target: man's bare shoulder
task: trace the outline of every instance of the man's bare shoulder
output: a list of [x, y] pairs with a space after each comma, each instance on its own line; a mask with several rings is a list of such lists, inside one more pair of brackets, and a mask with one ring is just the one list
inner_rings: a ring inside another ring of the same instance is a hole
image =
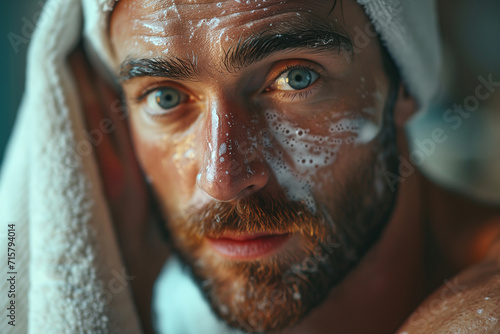
[[400, 329], [398, 334], [431, 333], [500, 333], [500, 257], [496, 260], [485, 262], [468, 269], [452, 279], [446, 280], [442, 286], [422, 303], [418, 309], [414, 312]]

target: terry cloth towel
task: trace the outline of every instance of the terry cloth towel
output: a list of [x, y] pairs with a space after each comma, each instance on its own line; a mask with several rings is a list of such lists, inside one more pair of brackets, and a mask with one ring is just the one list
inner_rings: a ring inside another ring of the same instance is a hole
[[[48, 0], [33, 36], [29, 51], [25, 93], [0, 175], [0, 249], [8, 250], [8, 233], [14, 233], [15, 264], [12, 270], [15, 281], [15, 299], [5, 299], [11, 286], [7, 279], [0, 280], [0, 294], [4, 311], [15, 300], [15, 327], [10, 326], [6, 320], [0, 321], [0, 333], [142, 333], [127, 283], [123, 282], [123, 289], [117, 289], [117, 282], [122, 282], [123, 264], [106, 203], [96, 162], [92, 154], [77, 154], [78, 148], [86, 143], [81, 105], [75, 83], [65, 61], [66, 57], [83, 35], [89, 44], [95, 65], [104, 71], [111, 69], [111, 55], [107, 32], [107, 19], [115, 0]], [[397, 63], [410, 90], [419, 100], [421, 107], [425, 109], [439, 82], [440, 55], [434, 0], [358, 0], [364, 7]], [[174, 257], [165, 267], [155, 287], [155, 311], [176, 329], [167, 333], [190, 333], [188, 323], [210, 323], [215, 333], [223, 333], [224, 324], [218, 324], [193, 284], [177, 284], [190, 281]], [[189, 303], [180, 302], [187, 293], [190, 297]], [[11, 223], [15, 232], [7, 231]]]
[[[78, 154], [78, 147], [87, 141], [83, 134], [84, 124], [76, 86], [65, 60], [68, 54], [80, 40], [82, 32], [82, 4], [85, 9], [85, 24], [103, 23], [107, 4], [97, 0], [49, 0], [44, 7], [29, 48], [25, 93], [5, 159], [0, 181], [0, 250], [7, 251], [8, 225], [13, 223], [15, 232], [14, 246], [15, 251], [14, 268], [8, 269], [5, 257], [0, 284], [2, 319], [0, 323], [0, 333], [135, 333], [142, 333], [127, 282], [123, 276], [124, 267], [103, 192], [96, 162], [92, 154]], [[15, 298], [7, 298], [11, 285], [5, 278], [6, 271], [15, 272]], [[8, 324], [9, 318], [5, 317], [11, 300], [15, 301], [15, 327]]]

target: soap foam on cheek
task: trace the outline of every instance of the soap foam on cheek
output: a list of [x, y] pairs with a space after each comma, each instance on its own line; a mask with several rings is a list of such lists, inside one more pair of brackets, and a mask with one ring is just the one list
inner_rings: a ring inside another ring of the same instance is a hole
[[356, 139], [355, 142], [357, 144], [367, 144], [374, 140], [379, 134], [381, 130], [382, 126], [369, 121], [363, 121], [360, 127], [359, 134]]
[[[315, 187], [314, 176], [319, 168], [331, 165], [335, 162], [337, 153], [343, 144], [365, 144], [374, 139], [379, 132], [380, 128], [363, 118], [344, 118], [336, 122], [332, 122], [329, 129], [330, 135], [324, 136], [311, 134], [310, 130], [297, 127], [286, 120], [274, 111], [266, 111], [265, 116], [272, 134], [277, 143], [283, 148], [284, 152], [271, 153], [267, 148], [263, 150], [264, 157], [272, 169], [279, 183], [283, 188], [289, 200], [304, 203], [312, 213], [316, 213], [317, 207], [311, 190]], [[267, 147], [271, 147], [271, 142], [267, 141]], [[287, 162], [287, 158], [291, 159], [291, 163]]]

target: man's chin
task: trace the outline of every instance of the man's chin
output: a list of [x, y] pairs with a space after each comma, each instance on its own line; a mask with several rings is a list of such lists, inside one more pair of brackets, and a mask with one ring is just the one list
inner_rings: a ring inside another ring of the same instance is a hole
[[[293, 325], [324, 300], [331, 288], [338, 279], [332, 272], [332, 264], [338, 261], [339, 244], [330, 239], [318, 242], [311, 239], [306, 240], [300, 235], [287, 236], [286, 241], [269, 254], [253, 259], [228, 256], [207, 242], [195, 252], [197, 260], [184, 258], [191, 268], [196, 280], [216, 315], [230, 326], [248, 332], [256, 332], [281, 330]], [[339, 263], [339, 272], [343, 271], [345, 265]], [[284, 241], [275, 241], [279, 244]]]

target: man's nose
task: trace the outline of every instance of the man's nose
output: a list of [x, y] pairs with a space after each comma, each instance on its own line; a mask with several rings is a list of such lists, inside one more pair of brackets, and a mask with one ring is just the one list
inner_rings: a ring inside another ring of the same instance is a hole
[[197, 181], [200, 188], [208, 195], [218, 201], [228, 201], [248, 196], [265, 187], [269, 180], [269, 168], [262, 154], [262, 133], [259, 129], [259, 123], [256, 118], [252, 118], [249, 112], [229, 101], [218, 101], [210, 104], [210, 114], [205, 123], [205, 137], [204, 158], [199, 172]]

